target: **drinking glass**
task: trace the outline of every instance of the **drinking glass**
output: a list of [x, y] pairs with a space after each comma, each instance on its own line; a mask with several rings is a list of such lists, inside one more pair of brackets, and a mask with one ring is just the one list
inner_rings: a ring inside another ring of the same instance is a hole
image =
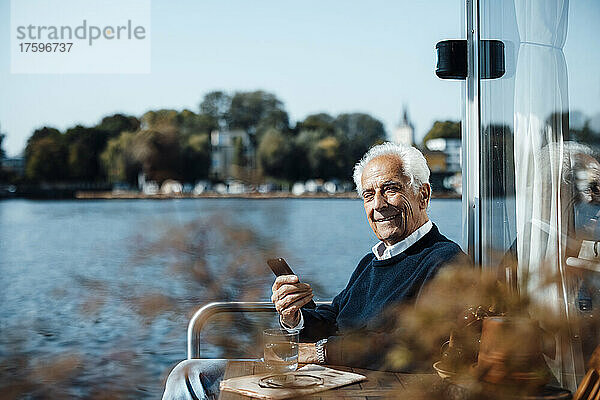
[[298, 331], [293, 331], [289, 332], [285, 330], [276, 328], [277, 329], [267, 329], [263, 331], [264, 349], [264, 359], [266, 367], [269, 371], [276, 373], [283, 373], [297, 370], [298, 364], [298, 341], [299, 335]]

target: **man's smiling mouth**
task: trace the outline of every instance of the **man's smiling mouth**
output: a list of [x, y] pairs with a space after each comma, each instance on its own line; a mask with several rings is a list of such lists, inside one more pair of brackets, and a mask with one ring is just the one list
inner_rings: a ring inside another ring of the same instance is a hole
[[381, 222], [390, 221], [398, 217], [400, 215], [398, 214], [390, 216], [389, 217], [374, 219], [374, 222]]

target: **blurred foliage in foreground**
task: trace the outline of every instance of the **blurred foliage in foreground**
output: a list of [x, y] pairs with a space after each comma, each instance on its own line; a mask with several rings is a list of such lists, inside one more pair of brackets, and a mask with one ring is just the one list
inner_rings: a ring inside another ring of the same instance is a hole
[[[266, 266], [265, 260], [276, 255], [287, 255], [278, 242], [260, 235], [254, 230], [222, 216], [199, 219], [182, 225], [171, 224], [158, 230], [143, 231], [128, 239], [129, 255], [120, 267], [119, 277], [89, 278], [83, 270], [71, 286], [58, 281], [48, 294], [47, 302], [70, 302], [68, 315], [44, 315], [21, 307], [23, 315], [7, 317], [0, 315], [0, 399], [131, 399], [160, 399], [166, 377], [175, 364], [186, 357], [186, 330], [189, 319], [199, 306], [210, 301], [237, 301], [267, 299], [273, 276]], [[246, 318], [237, 318], [229, 323], [207, 330], [204, 340], [207, 356], [225, 356], [252, 349], [254, 338], [250, 333], [256, 324]], [[151, 277], [158, 277], [168, 283], [157, 282]], [[273, 316], [269, 316], [270, 324], [276, 321]]]
[[[185, 358], [185, 331], [190, 317], [200, 304], [210, 301], [253, 301], [267, 298], [273, 278], [264, 261], [274, 256], [289, 256], [279, 241], [267, 238], [247, 226], [232, 223], [225, 215], [192, 221], [158, 230], [149, 229], [130, 239], [131, 257], [122, 267], [122, 280], [80, 278], [77, 282], [85, 295], [74, 302], [71, 322], [76, 330], [82, 329], [77, 342], [61, 339], [62, 327], [52, 326], [53, 319], [38, 315], [31, 324], [20, 325], [21, 317], [3, 325], [0, 340], [0, 399], [87, 398], [96, 399], [159, 398], [167, 375], [177, 362]], [[365, 334], [360, 334], [355, 353], [357, 357], [368, 356], [363, 353], [377, 347], [387, 349], [386, 368], [411, 372], [432, 372], [431, 365], [440, 359], [440, 346], [454, 332], [460, 331], [470, 309], [481, 307], [491, 313], [512, 317], [535, 319], [551, 335], [563, 334], [570, 328], [577, 327], [584, 342], [588, 338], [597, 343], [599, 322], [597, 314], [581, 314], [570, 327], [561, 315], [536, 303], [524, 293], [513, 291], [498, 278], [504, 272], [461, 266], [443, 268], [415, 303], [386, 311], [387, 332], [370, 346], [364, 346]], [[210, 326], [203, 336], [207, 357], [236, 357], [254, 355], [262, 349], [256, 340], [261, 329], [277, 321], [274, 316], [261, 320], [237, 316], [223, 321], [225, 326]], [[403, 387], [398, 389], [403, 398], [442, 398], [445, 386], [428, 385], [424, 387], [412, 387], [410, 396]], [[508, 385], [499, 391], [472, 398], [506, 398], [523, 388]], [[515, 345], [506, 351], [520, 351], [526, 342], [513, 334], [507, 341]], [[472, 379], [470, 358], [457, 373], [467, 379]], [[148, 282], [148, 275], [170, 282], [163, 286]], [[118, 340], [107, 340], [106, 331], [119, 330]], [[559, 276], [550, 276], [539, 286], [556, 284]], [[68, 301], [73, 298], [58, 291], [56, 301]], [[593, 294], [595, 304], [600, 296], [596, 290]], [[80, 327], [90, 325], [92, 334]], [[113, 325], [116, 316], [120, 325]], [[352, 334], [346, 339], [352, 343]]]
[[[415, 304], [406, 304], [387, 309], [382, 320], [387, 325], [386, 334], [371, 336], [371, 346], [365, 344], [365, 335], [361, 332], [347, 337], [347, 344], [357, 359], [369, 357], [373, 349], [386, 349], [385, 369], [415, 373], [432, 373], [432, 365], [437, 362], [447, 363], [444, 369], [453, 373], [450, 381], [426, 379], [418, 375], [408, 389], [399, 385], [397, 395], [402, 398], [421, 399], [513, 399], [538, 393], [540, 387], [535, 384], [549, 378], [553, 383], [550, 369], [560, 358], [560, 350], [573, 332], [578, 332], [579, 341], [574, 347], [581, 346], [588, 367], [593, 364], [600, 368], [598, 349], [592, 357], [592, 352], [600, 343], [600, 318], [596, 312], [576, 313], [567, 320], [563, 310], [535, 296], [537, 292], [561, 284], [560, 274], [548, 273], [531, 293], [519, 292], [504, 281], [504, 267], [483, 269], [470, 267], [464, 263], [443, 268], [427, 286]], [[494, 351], [495, 360], [506, 360], [493, 368], [504, 368], [505, 381], [495, 384], [488, 383], [486, 375], [492, 367], [478, 368], [482, 329], [486, 318], [505, 321], [506, 325], [495, 337], [496, 341], [485, 344]], [[600, 300], [600, 292], [597, 288], [593, 293], [594, 303]], [[528, 280], [526, 276], [519, 278], [524, 286]], [[595, 275], [595, 288], [600, 283]], [[549, 263], [546, 270], [554, 270]]]

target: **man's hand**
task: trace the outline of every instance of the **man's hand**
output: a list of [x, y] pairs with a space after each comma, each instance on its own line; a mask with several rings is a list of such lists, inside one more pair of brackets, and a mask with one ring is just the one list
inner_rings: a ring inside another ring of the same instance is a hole
[[274, 304], [276, 309], [281, 316], [282, 322], [289, 327], [295, 327], [300, 321], [300, 308], [309, 302], [313, 297], [312, 289], [309, 284], [299, 282], [299, 278], [295, 275], [283, 275], [277, 277], [272, 287], [272, 295], [271, 299]]
[[307, 364], [312, 363], [319, 363], [317, 358], [316, 347], [315, 343], [299, 343], [298, 354], [298, 362]]

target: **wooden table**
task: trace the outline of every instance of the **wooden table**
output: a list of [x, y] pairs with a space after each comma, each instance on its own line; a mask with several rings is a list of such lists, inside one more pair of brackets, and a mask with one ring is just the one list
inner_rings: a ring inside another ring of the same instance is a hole
[[[356, 400], [363, 400], [384, 397], [401, 397], [401, 393], [406, 391], [412, 385], [424, 384], [431, 385], [440, 384], [442, 381], [436, 374], [407, 374], [377, 371], [339, 366], [328, 366], [328, 367], [344, 371], [354, 372], [365, 376], [369, 380], [327, 391], [321, 392], [303, 398], [314, 400], [340, 398]], [[263, 363], [252, 361], [229, 361], [226, 368], [224, 379], [254, 374], [265, 373]], [[247, 400], [250, 398], [230, 392], [222, 392], [219, 397], [219, 400]]]

